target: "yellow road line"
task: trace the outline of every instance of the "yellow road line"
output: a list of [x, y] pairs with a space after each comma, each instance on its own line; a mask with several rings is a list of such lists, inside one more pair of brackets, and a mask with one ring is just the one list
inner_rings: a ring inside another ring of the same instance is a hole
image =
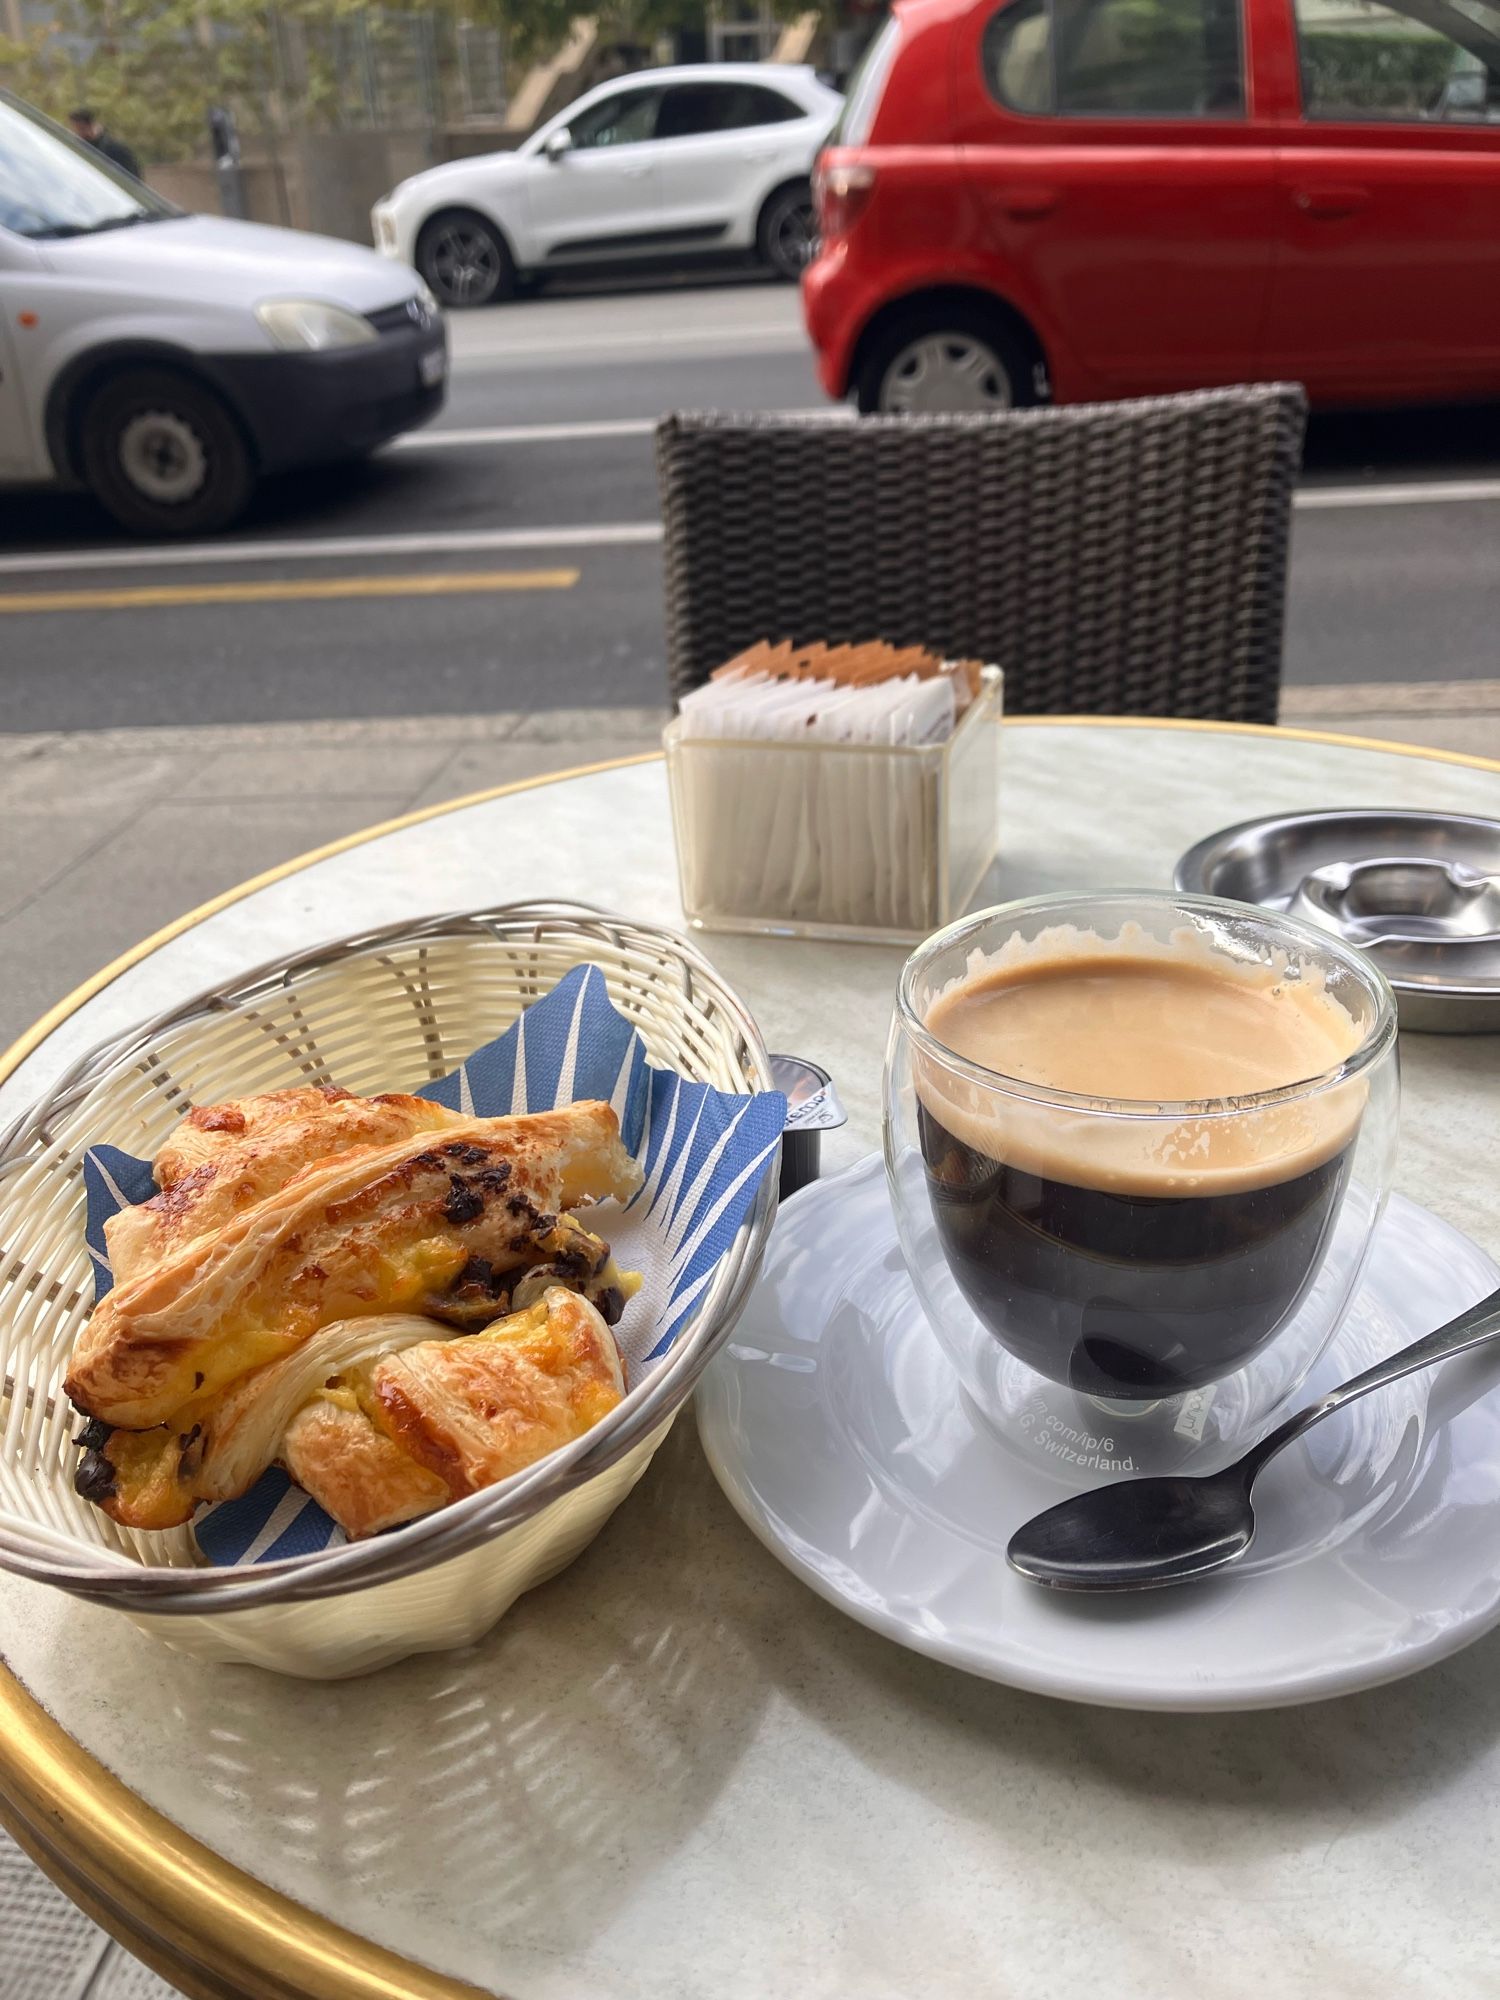
[[580, 576], [577, 568], [522, 571], [439, 572], [408, 575], [383, 575], [132, 587], [96, 590], [0, 593], [0, 614], [116, 609], [147, 609], [200, 605], [320, 601], [572, 588]]

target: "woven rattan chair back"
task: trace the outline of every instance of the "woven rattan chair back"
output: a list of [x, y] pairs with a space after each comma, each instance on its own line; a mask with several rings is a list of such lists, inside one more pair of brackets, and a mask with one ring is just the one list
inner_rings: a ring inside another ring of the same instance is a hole
[[669, 416], [656, 431], [662, 505], [669, 682], [676, 698], [756, 639], [917, 642], [1003, 666], [1010, 713], [1122, 713], [1275, 722], [1278, 707], [1291, 498], [1301, 454], [1306, 400], [1298, 387], [1272, 384], [1105, 405], [1021, 411], [994, 417], [868, 418], [851, 425], [788, 417]]

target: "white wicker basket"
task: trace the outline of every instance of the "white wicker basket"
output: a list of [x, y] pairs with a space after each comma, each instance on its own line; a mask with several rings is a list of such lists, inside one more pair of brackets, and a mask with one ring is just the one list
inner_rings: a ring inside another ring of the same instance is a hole
[[758, 1268], [776, 1208], [776, 1172], [767, 1173], [750, 1214], [713, 1276], [695, 1320], [651, 1374], [592, 1432], [512, 1479], [388, 1534], [309, 1557], [236, 1568], [206, 1567], [187, 1528], [149, 1536], [122, 1529], [73, 1492], [75, 1415], [60, 1389], [76, 1335], [93, 1302], [82, 1168], [85, 1149], [101, 1140], [150, 1157], [189, 1104], [308, 1081], [337, 1083], [358, 1092], [415, 1087], [450, 1071], [579, 963], [599, 966], [614, 1004], [639, 1030], [655, 1062], [728, 1091], [771, 1088], [765, 1050], [748, 1011], [691, 944], [673, 934], [570, 904], [527, 904], [442, 916], [330, 943], [193, 1000], [81, 1059], [0, 1142], [0, 1566], [114, 1606], [183, 1651], [321, 1678], [362, 1672], [409, 1654], [467, 1643], [489, 1627], [522, 1592], [557, 1572], [587, 1544], [644, 1470], [702, 1369], [735, 1321]]

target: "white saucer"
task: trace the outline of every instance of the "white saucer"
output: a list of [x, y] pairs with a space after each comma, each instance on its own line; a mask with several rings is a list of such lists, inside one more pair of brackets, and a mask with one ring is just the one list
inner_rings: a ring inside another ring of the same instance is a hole
[[[717, 1479], [745, 1522], [794, 1573], [855, 1618], [904, 1645], [988, 1678], [1055, 1696], [1112, 1706], [1190, 1711], [1269, 1707], [1338, 1695], [1402, 1676], [1456, 1651], [1500, 1620], [1500, 1359], [1467, 1357], [1355, 1403], [1282, 1454], [1256, 1484], [1257, 1544], [1231, 1573], [1201, 1584], [1103, 1601], [1047, 1592], [1016, 1578], [1003, 1560], [1008, 1537], [1023, 1520], [1061, 1496], [1053, 1477], [1000, 1440], [973, 1411], [920, 1310], [897, 1246], [881, 1161], [874, 1155], [838, 1177], [813, 1184], [783, 1207], [761, 1280], [730, 1342], [698, 1388], [698, 1427]], [[1500, 1282], [1495, 1264], [1465, 1236], [1398, 1196], [1382, 1221], [1363, 1287], [1333, 1346], [1294, 1400], [1298, 1405], [1462, 1311]]]

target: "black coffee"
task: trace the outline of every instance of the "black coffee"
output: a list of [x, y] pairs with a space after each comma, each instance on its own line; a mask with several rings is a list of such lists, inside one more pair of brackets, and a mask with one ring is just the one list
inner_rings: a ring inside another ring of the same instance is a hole
[[1139, 1399], [1173, 1395], [1232, 1373], [1269, 1341], [1299, 1303], [1320, 1265], [1348, 1174], [1349, 1148], [1296, 1177], [1262, 1187], [1195, 1198], [1105, 1192], [1010, 1167], [966, 1145], [922, 1109], [918, 1114], [935, 1219], [953, 1273], [973, 1308], [1022, 1360], [1049, 1378], [1099, 1396]]
[[[1043, 1375], [1089, 1394], [1133, 1400], [1170, 1396], [1233, 1373], [1273, 1338], [1301, 1301], [1321, 1265], [1348, 1178], [1357, 1110], [1346, 1091], [1227, 1119], [1201, 1115], [1152, 1121], [1022, 1100], [918, 1063], [919, 1126], [933, 1213], [953, 1274], [971, 1305], [1009, 1349]], [[945, 1046], [999, 1073], [1054, 1090], [1133, 1100], [1219, 1102], [1319, 1076], [1349, 1053], [1359, 1034], [1344, 1010], [1322, 992], [1279, 984], [1269, 975], [1217, 971], [1199, 955], [1134, 959], [1100, 952], [982, 973], [934, 1003], [926, 1025]]]

